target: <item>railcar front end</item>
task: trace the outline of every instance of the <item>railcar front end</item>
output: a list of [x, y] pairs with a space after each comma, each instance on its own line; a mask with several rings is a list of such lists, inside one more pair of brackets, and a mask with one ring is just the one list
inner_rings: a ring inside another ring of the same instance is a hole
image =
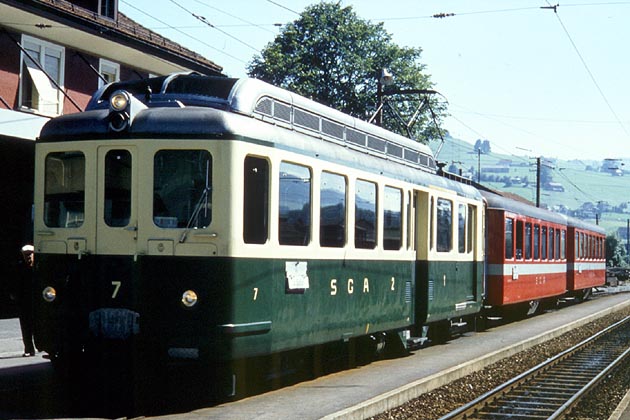
[[[290, 105], [296, 101], [311, 102], [257, 82], [262, 94], [233, 79], [183, 75], [107, 86], [95, 95], [87, 112], [55, 118], [46, 125], [36, 146], [35, 214], [37, 346], [60, 359], [120, 348], [139, 361], [150, 355], [155, 362], [197, 361], [225, 368], [240, 360], [330, 343], [365, 339], [379, 349], [385, 344], [378, 338], [411, 329], [414, 322], [415, 258], [415, 234], [408, 219], [414, 212], [410, 183], [385, 175], [390, 162], [337, 146], [350, 130], [342, 125], [349, 117], [333, 112], [318, 127], [337, 127], [331, 143], [284, 126], [285, 122], [265, 122], [265, 113], [278, 109], [282, 118], [298, 113]], [[248, 102], [263, 113], [254, 117], [243, 110]], [[285, 98], [272, 107], [267, 106], [271, 93]], [[418, 164], [420, 152], [408, 155]], [[383, 165], [383, 170], [372, 170], [369, 165]]]

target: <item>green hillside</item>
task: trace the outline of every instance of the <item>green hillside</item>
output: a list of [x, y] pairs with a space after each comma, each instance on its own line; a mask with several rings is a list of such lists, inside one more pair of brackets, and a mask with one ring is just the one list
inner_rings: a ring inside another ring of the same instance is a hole
[[[541, 205], [557, 211], [573, 215], [573, 211], [579, 211], [574, 215], [595, 223], [595, 213], [599, 214], [600, 224], [610, 233], [616, 232], [618, 228], [626, 228], [630, 213], [630, 174], [626, 173], [622, 176], [616, 176], [600, 171], [602, 161], [569, 160], [541, 159], [555, 189], [545, 188], [541, 189]], [[457, 172], [461, 170], [463, 175], [471, 175], [477, 181], [477, 168], [481, 167], [481, 183], [492, 188], [517, 194], [532, 202], [536, 201], [536, 159], [523, 156], [507, 155], [493, 152], [478, 155], [473, 145], [461, 140], [447, 137], [437, 157], [437, 161], [445, 163], [444, 169]], [[434, 153], [438, 150], [439, 142], [429, 144]]]

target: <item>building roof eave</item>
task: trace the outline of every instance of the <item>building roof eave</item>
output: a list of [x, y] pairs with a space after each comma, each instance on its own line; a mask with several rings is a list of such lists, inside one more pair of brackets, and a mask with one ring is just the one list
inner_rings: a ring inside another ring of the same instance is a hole
[[[127, 61], [134, 66], [150, 71], [154, 68], [163, 68], [162, 73], [187, 70], [192, 70], [211, 75], [221, 75], [222, 67], [194, 52], [138, 24], [121, 13], [117, 21], [104, 17], [90, 11], [76, 7], [72, 11], [69, 2], [62, 7], [63, 2], [46, 0], [0, 0], [0, 12], [4, 8], [3, 16], [11, 16], [23, 20], [4, 25], [14, 30], [51, 40], [56, 40], [79, 50], [85, 50], [85, 45], [90, 45], [93, 51], [110, 52], [106, 57], [123, 62]], [[152, 66], [140, 66], [138, 58], [155, 62]], [[100, 43], [102, 48], [94, 48], [95, 43]], [[152, 61], [149, 57], [155, 57]], [[161, 61], [161, 65], [155, 61]]]

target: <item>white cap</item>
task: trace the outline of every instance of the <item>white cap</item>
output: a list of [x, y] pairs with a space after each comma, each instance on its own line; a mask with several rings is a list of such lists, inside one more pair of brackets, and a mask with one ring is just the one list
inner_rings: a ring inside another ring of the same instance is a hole
[[21, 249], [22, 252], [34, 252], [34, 246], [32, 245], [24, 245]]

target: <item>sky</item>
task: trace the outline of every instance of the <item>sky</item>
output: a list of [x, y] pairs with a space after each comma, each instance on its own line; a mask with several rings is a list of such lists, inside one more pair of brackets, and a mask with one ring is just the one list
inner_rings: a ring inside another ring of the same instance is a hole
[[[342, 6], [352, 6], [359, 17], [374, 23], [382, 23], [397, 45], [422, 49], [420, 62], [424, 64], [434, 86], [447, 100], [449, 115], [443, 126], [455, 137], [474, 144], [477, 139], [489, 140], [494, 152], [519, 156], [588, 160], [630, 156], [630, 1], [573, 0], [566, 4], [542, 0], [421, 0], [341, 0]], [[119, 0], [119, 10], [139, 23], [177, 42], [222, 66], [226, 75], [233, 77], [246, 77], [246, 67], [280, 32], [281, 26], [298, 19], [301, 12], [315, 2], [299, 0]], [[455, 15], [442, 18], [431, 17], [441, 13]]]

